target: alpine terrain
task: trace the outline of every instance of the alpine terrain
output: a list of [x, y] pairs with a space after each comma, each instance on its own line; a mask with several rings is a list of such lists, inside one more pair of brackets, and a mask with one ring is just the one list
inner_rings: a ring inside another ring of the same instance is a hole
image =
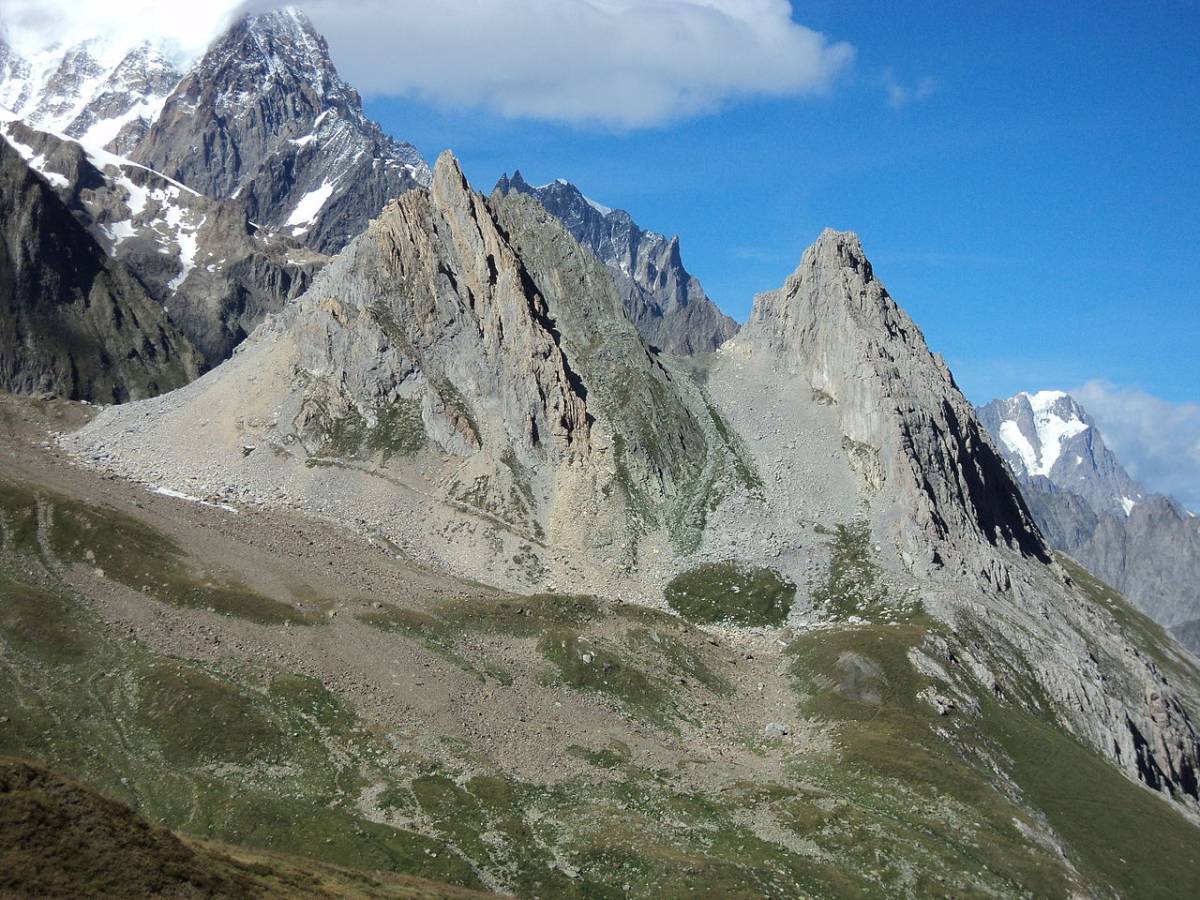
[[1085, 410], [1064, 392], [1045, 391], [992, 402], [978, 411], [1012, 469], [1044, 534], [1053, 545], [1074, 557], [1092, 573], [1113, 586], [1195, 653], [1200, 653], [1200, 521], [1171, 497], [1151, 494], [1129, 476]]
[[[372, 123], [301, 12], [241, 16], [198, 60], [174, 62], [143, 44], [134, 58], [87, 45], [24, 59], [5, 47], [0, 64], [0, 486], [0, 895], [28, 896], [391, 897], [1179, 897], [1200, 893], [1200, 664], [1158, 625], [1184, 623], [1185, 597], [1135, 600], [1155, 500], [1124, 474], [1081, 409], [1043, 394], [975, 411], [849, 231], [822, 231], [780, 287], [759, 295], [740, 330], [682, 267], [678, 240], [647, 232], [563, 182], [532, 188], [517, 174], [480, 194], [449, 150], [431, 167]], [[1080, 548], [1108, 548], [1121, 526], [1123, 577], [1112, 577]]]

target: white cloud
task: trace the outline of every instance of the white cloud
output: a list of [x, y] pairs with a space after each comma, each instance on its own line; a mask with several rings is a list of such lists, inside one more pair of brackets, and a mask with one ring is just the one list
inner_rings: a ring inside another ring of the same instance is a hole
[[793, 96], [824, 92], [853, 60], [855, 50], [794, 22], [788, 0], [442, 0], [432, 3], [421, 0], [311, 0], [299, 3], [329, 40], [336, 64], [347, 79], [365, 94], [414, 96], [444, 106], [485, 109], [501, 115], [631, 128], [650, 126], [715, 110], [731, 99], [756, 95]]
[[[825, 92], [853, 60], [855, 50], [792, 21], [788, 0], [345, 0], [297, 0], [330, 42], [335, 62], [346, 79], [366, 95], [409, 95], [444, 106], [485, 109], [501, 115], [632, 128], [654, 125], [716, 110], [729, 101], [748, 96], [795, 96]], [[239, 9], [256, 11], [284, 4], [267, 0], [201, 0], [184, 4], [157, 0], [0, 0], [0, 27], [17, 49], [26, 52], [54, 41], [73, 42], [98, 34], [128, 44], [147, 36], [173, 41], [180, 61], [199, 54]]]
[[892, 70], [887, 70], [884, 74], [882, 83], [890, 105], [895, 109], [901, 109], [913, 102], [917, 102], [927, 99], [935, 93], [937, 86], [935, 79], [930, 76], [923, 77], [914, 84], [910, 85], [904, 84], [897, 80]]
[[1200, 513], [1200, 403], [1175, 404], [1136, 389], [1121, 387], [1102, 381], [1091, 381], [1071, 392], [1095, 419], [1107, 442], [1133, 476], [1154, 491], [1174, 496], [1192, 510]]
[[10, 0], [0, 0], [0, 32], [21, 53], [30, 53], [56, 42], [71, 44], [92, 37], [108, 38], [118, 45], [129, 46], [143, 39], [160, 39], [173, 47], [181, 62], [199, 55], [228, 22], [238, 6], [238, 0], [203, 0], [181, 3], [156, 0]]

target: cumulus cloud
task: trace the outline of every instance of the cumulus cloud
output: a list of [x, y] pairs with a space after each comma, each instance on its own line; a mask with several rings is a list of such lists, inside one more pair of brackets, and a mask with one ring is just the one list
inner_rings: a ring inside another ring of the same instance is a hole
[[188, 3], [166, 3], [161, 0], [19, 0], [0, 0], [0, 30], [7, 41], [22, 53], [31, 53], [54, 43], [72, 44], [93, 37], [107, 38], [119, 45], [131, 45], [144, 38], [163, 41], [173, 47], [181, 62], [201, 54], [208, 44], [231, 20], [238, 6], [238, 0], [204, 0]]
[[731, 100], [751, 96], [795, 96], [825, 92], [854, 59], [854, 49], [792, 21], [788, 0], [439, 0], [434, 4], [423, 0], [310, 0], [299, 3], [329, 40], [338, 69], [362, 92], [372, 95], [405, 95], [452, 107], [485, 109], [500, 115], [631, 128], [651, 126], [716, 110]]
[[1118, 386], [1102, 381], [1090, 381], [1071, 392], [1095, 419], [1107, 442], [1133, 476], [1151, 490], [1174, 496], [1190, 509], [1200, 513], [1200, 403], [1174, 404], [1140, 390]]

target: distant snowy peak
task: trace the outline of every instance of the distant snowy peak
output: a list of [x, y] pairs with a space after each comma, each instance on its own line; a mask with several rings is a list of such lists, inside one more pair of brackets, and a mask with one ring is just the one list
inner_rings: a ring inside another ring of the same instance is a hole
[[66, 135], [89, 147], [127, 151], [156, 118], [165, 100], [183, 76], [163, 50], [145, 41], [129, 45], [97, 38], [68, 47], [53, 45], [26, 58], [0, 42], [0, 105], [32, 126]]
[[[1064, 446], [1074, 438], [1089, 429], [1086, 414], [1067, 393], [1057, 391], [1044, 391], [1031, 394], [1021, 393], [1011, 401], [1013, 416], [1002, 423], [1000, 430], [1001, 439], [1012, 453], [1016, 454], [1027, 474], [1048, 476], [1061, 457]], [[1081, 457], [1075, 465], [1081, 465], [1083, 461]]]
[[1146, 493], [1127, 473], [1105, 443], [1095, 424], [1081, 405], [1064, 391], [1040, 391], [1031, 393], [1023, 392], [1004, 400], [996, 400], [978, 411], [1009, 465], [1019, 477], [1025, 479], [1044, 478], [1057, 488], [1081, 495], [1099, 512], [1105, 511], [1128, 516]]

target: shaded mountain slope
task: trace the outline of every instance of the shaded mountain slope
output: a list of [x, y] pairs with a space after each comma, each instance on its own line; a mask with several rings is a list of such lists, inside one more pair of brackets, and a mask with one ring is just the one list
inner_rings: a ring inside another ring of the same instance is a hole
[[108, 254], [128, 267], [154, 301], [165, 309], [168, 317], [202, 354], [208, 367], [217, 365], [269, 314], [303, 292], [327, 258], [304, 248], [287, 236], [251, 225], [243, 207], [235, 201], [215, 200], [199, 194], [166, 177], [113, 154], [87, 148], [62, 136], [36, 130], [19, 121], [0, 124], [0, 132], [34, 165], [77, 219]]
[[8, 141], [0, 137], [0, 298], [0, 318], [0, 388], [23, 393], [49, 392], [73, 399], [109, 403], [147, 397], [183, 385], [198, 374], [203, 361], [123, 263], [111, 259], [71, 214], [43, 177], [34, 171]]

